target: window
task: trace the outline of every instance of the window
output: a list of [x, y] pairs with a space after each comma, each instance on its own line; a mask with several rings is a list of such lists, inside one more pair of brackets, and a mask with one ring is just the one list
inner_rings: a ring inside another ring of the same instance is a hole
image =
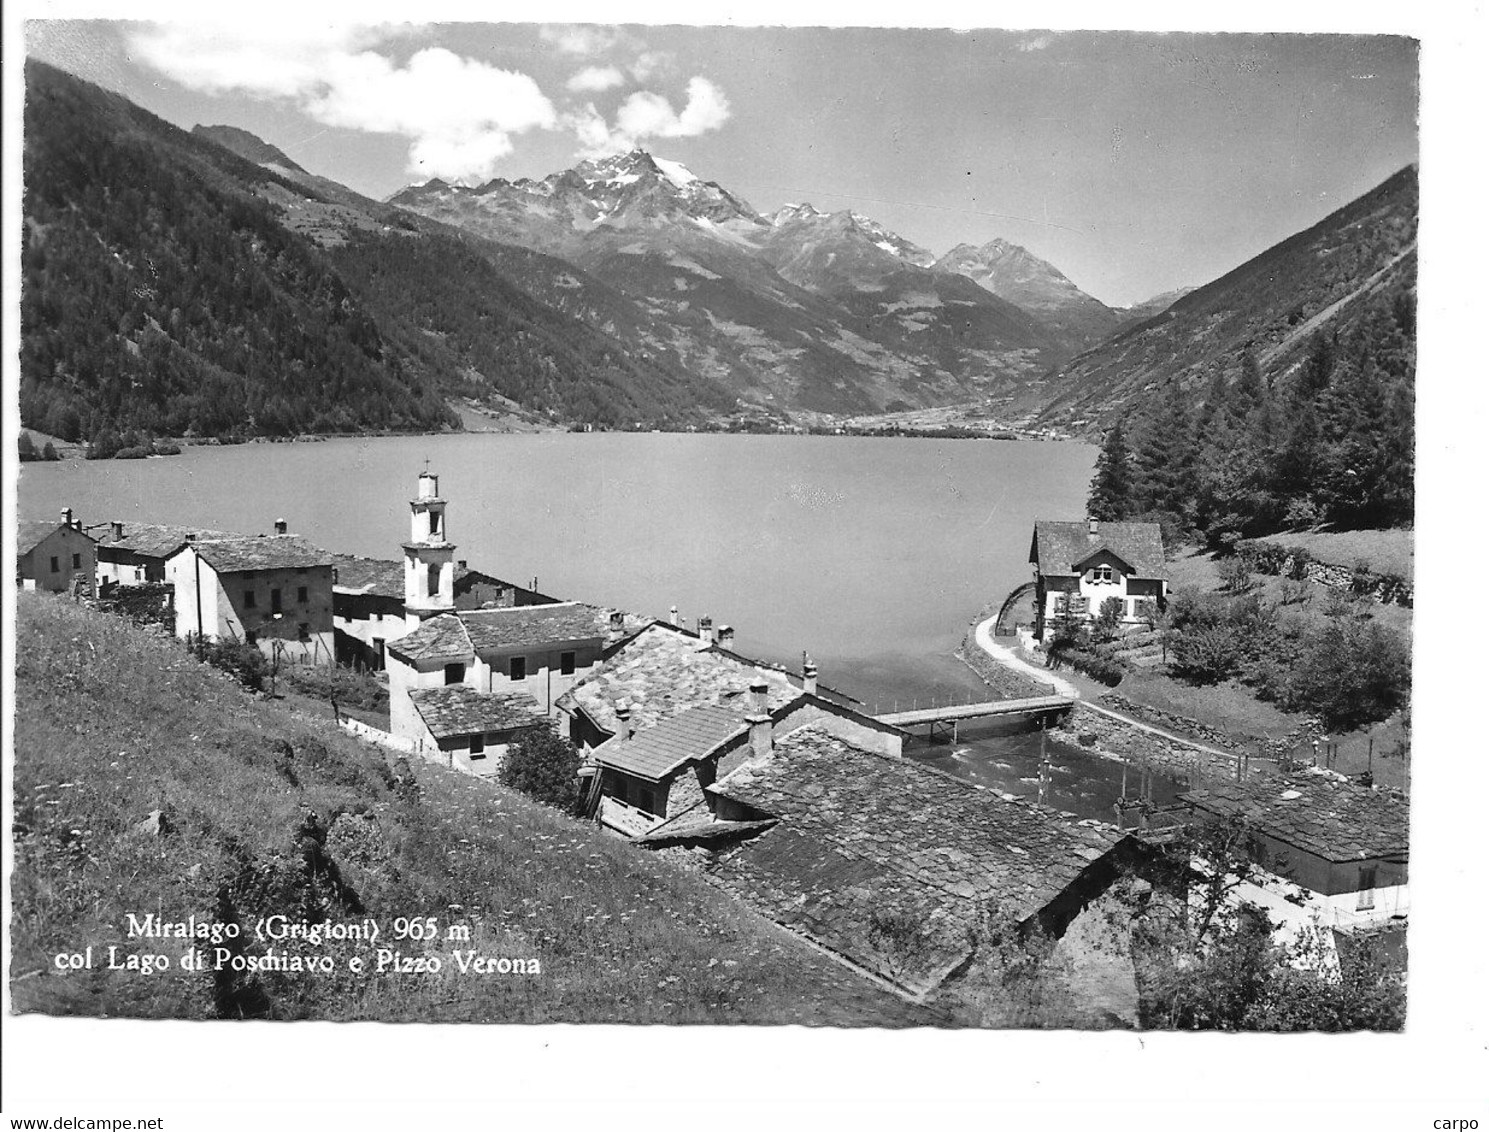
[[1112, 567], [1105, 565], [1093, 568], [1092, 573], [1092, 581], [1096, 583], [1112, 583], [1114, 580]]
[[271, 604], [271, 612], [277, 614], [282, 612], [282, 594], [280, 588], [272, 588], [270, 592]]
[[526, 680], [527, 674], [526, 657], [512, 657], [509, 663], [509, 676], [511, 680], [516, 681]]
[[484, 735], [472, 735], [470, 738], [470, 757], [473, 759], [485, 759], [485, 739]]
[[308, 642], [310, 639], [310, 626], [309, 622], [298, 622], [298, 639], [302, 642]]
[[560, 671], [562, 675], [573, 675], [576, 665], [576, 653], [573, 651], [565, 651], [560, 653]]
[[59, 572], [59, 558], [56, 556], [50, 556], [50, 570], [53, 574]]
[[464, 663], [449, 663], [444, 666], [444, 681], [446, 685], [461, 684], [464, 680], [466, 667]]
[[436, 563], [430, 563], [427, 569], [427, 592], [430, 597], [438, 596], [440, 592], [440, 566]]
[[247, 589], [243, 591], [243, 604], [245, 609], [251, 609], [256, 607], [256, 591], [252, 589]]
[[302, 605], [308, 603], [308, 587], [304, 586], [299, 586], [297, 590], [297, 602]]
[[257, 635], [255, 631], [251, 630], [245, 630], [245, 643], [251, 646], [255, 646], [257, 643]]
[[431, 538], [436, 538], [440, 536], [441, 514], [437, 511], [431, 510], [429, 514], [430, 518], [430, 532]]
[[76, 570], [81, 568], [81, 555], [75, 552], [72, 556], [72, 568]]
[[1357, 910], [1369, 910], [1375, 908], [1375, 891], [1377, 879], [1377, 867], [1372, 865], [1359, 867], [1359, 887], [1357, 905]]

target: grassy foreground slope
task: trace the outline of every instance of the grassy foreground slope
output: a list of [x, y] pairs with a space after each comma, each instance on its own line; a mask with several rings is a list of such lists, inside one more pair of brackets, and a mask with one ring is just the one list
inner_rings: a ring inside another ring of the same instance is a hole
[[[902, 1025], [935, 1020], [793, 940], [686, 871], [501, 788], [424, 763], [396, 774], [381, 753], [279, 703], [255, 698], [172, 642], [62, 600], [22, 593], [17, 616], [12, 990], [16, 1010], [93, 1016], [318, 1018], [331, 1020], [705, 1022]], [[439, 974], [350, 974], [346, 960], [376, 951], [366, 943], [275, 944], [276, 950], [335, 959], [334, 973], [182, 972], [183, 940], [126, 939], [127, 915], [150, 912], [168, 920], [232, 918], [247, 926], [246, 956], [267, 952], [250, 931], [260, 916], [382, 925], [381, 946], [445, 960]], [[393, 942], [394, 917], [431, 917], [472, 928], [470, 942]], [[494, 958], [537, 958], [537, 975], [460, 973], [450, 952], [469, 949]], [[118, 954], [163, 953], [172, 966], [162, 974], [106, 969], [110, 944]], [[92, 946], [93, 968], [59, 972], [53, 957]], [[154, 811], [165, 821], [139, 826]]]

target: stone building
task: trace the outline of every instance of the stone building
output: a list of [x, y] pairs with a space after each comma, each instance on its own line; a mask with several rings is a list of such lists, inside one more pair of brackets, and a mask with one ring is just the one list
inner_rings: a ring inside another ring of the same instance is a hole
[[165, 562], [165, 580], [174, 586], [177, 636], [235, 640], [255, 645], [273, 660], [326, 665], [334, 663], [332, 608], [332, 557], [328, 553], [282, 531], [273, 535], [199, 539], [191, 535]]
[[74, 518], [72, 509], [62, 509], [58, 520], [22, 520], [17, 524], [16, 577], [18, 588], [56, 592], [75, 592], [78, 587], [91, 596], [95, 591], [96, 547], [95, 540], [83, 531], [81, 521]]
[[1161, 532], [1158, 524], [1113, 522], [1090, 519], [1079, 522], [1038, 520], [1035, 527], [1028, 560], [1034, 567], [1035, 638], [1042, 641], [1051, 622], [1066, 616], [1093, 621], [1110, 598], [1119, 602], [1119, 626], [1142, 625], [1150, 613], [1162, 608], [1167, 596], [1167, 576]]
[[1252, 859], [1261, 872], [1254, 883], [1247, 881], [1235, 894], [1237, 900], [1266, 912], [1285, 938], [1307, 928], [1349, 933], [1405, 922], [1409, 909], [1407, 877], [1409, 802], [1404, 794], [1387, 788], [1366, 786], [1324, 768], [1311, 768], [1279, 776], [1253, 779], [1242, 783], [1222, 782], [1179, 795], [1191, 817], [1224, 819], [1239, 814], [1253, 834]]
[[114, 520], [101, 532], [97, 546], [97, 579], [101, 591], [117, 585], [133, 585], [164, 582], [166, 578], [166, 561], [190, 540], [211, 540], [244, 537], [235, 533], [176, 525], [129, 522]]
[[700, 800], [637, 839], [645, 847], [684, 846], [712, 850], [705, 866], [715, 882], [777, 922], [910, 993], [925, 997], [994, 958], [996, 933], [1041, 931], [1055, 940], [1143, 854], [1138, 841], [1102, 822], [1074, 820], [1044, 807], [978, 787], [887, 749], [871, 749], [827, 720], [771, 725], [756, 717], [748, 743], [701, 792]]
[[[334, 556], [334, 621], [337, 662], [378, 671], [386, 668], [386, 646], [410, 631], [405, 604], [405, 563], [340, 554]], [[466, 560], [455, 560], [453, 609], [460, 610], [553, 604], [559, 600], [469, 567]]]

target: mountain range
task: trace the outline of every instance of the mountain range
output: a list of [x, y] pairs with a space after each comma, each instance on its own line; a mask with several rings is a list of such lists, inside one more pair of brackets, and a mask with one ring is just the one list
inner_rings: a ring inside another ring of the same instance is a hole
[[470, 188], [433, 180], [376, 201], [309, 171], [253, 134], [230, 126], [199, 126], [187, 133], [65, 72], [27, 63], [22, 381], [22, 422], [73, 441], [107, 430], [213, 434], [456, 427], [454, 407], [466, 402], [562, 423], [717, 427], [732, 418], [874, 413], [972, 402], [1002, 419], [1082, 429], [1107, 418], [1154, 380], [1197, 373], [1247, 346], [1290, 358], [1299, 338], [1342, 314], [1356, 291], [1389, 270], [1408, 271], [1415, 224], [1414, 169], [1357, 203], [1212, 284], [1123, 310], [1100, 304], [1050, 264], [1008, 241], [960, 245], [939, 257], [856, 211], [825, 212], [802, 202], [766, 214], [678, 163], [641, 150], [581, 163], [541, 179], [495, 180]]

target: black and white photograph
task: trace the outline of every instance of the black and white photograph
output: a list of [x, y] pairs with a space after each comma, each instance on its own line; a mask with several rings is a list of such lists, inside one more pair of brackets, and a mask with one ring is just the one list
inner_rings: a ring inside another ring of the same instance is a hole
[[[876, 12], [872, 21], [619, 8], [613, 16], [332, 7], [67, 13], [38, 3], [7, 21], [5, 382], [7, 817], [6, 1046], [136, 1048], [292, 1060], [400, 1128], [417, 1110], [370, 1104], [413, 1044], [440, 1042], [441, 1081], [401, 1082], [429, 1104], [479, 1096], [501, 1117], [503, 1049], [544, 1062], [547, 1103], [626, 1123], [715, 1115], [756, 1056], [875, 1059], [829, 1071], [864, 1106], [884, 1065], [944, 1104], [927, 1043], [958, 1065], [1042, 1056], [1057, 1080], [1007, 1062], [1016, 1119], [1165, 1127], [1184, 1097], [1222, 1124], [1201, 1072], [1150, 1108], [1061, 1110], [1108, 1074], [1164, 1074], [1152, 1057], [1244, 1058], [1250, 1104], [1339, 1097], [1359, 1127], [1478, 1127], [1485, 1039], [1445, 1002], [1438, 934], [1475, 918], [1471, 783], [1448, 764], [1472, 761], [1478, 491], [1444, 471], [1443, 417], [1482, 415], [1473, 354], [1417, 345], [1476, 305], [1432, 271], [1454, 217], [1431, 209], [1436, 138], [1476, 147], [1479, 127], [1433, 132], [1433, 30], [1409, 18], [1197, 22], [1164, 5], [1078, 22]], [[212, 1088], [154, 1067], [114, 1104], [6, 1071], [4, 1110], [70, 1127], [200, 1127]], [[1402, 1104], [1435, 1033], [1445, 1041], [1433, 1084]], [[1482, 1005], [1482, 959], [1445, 984]], [[1402, 1069], [1373, 1106], [1371, 1074], [1396, 1058]]]

